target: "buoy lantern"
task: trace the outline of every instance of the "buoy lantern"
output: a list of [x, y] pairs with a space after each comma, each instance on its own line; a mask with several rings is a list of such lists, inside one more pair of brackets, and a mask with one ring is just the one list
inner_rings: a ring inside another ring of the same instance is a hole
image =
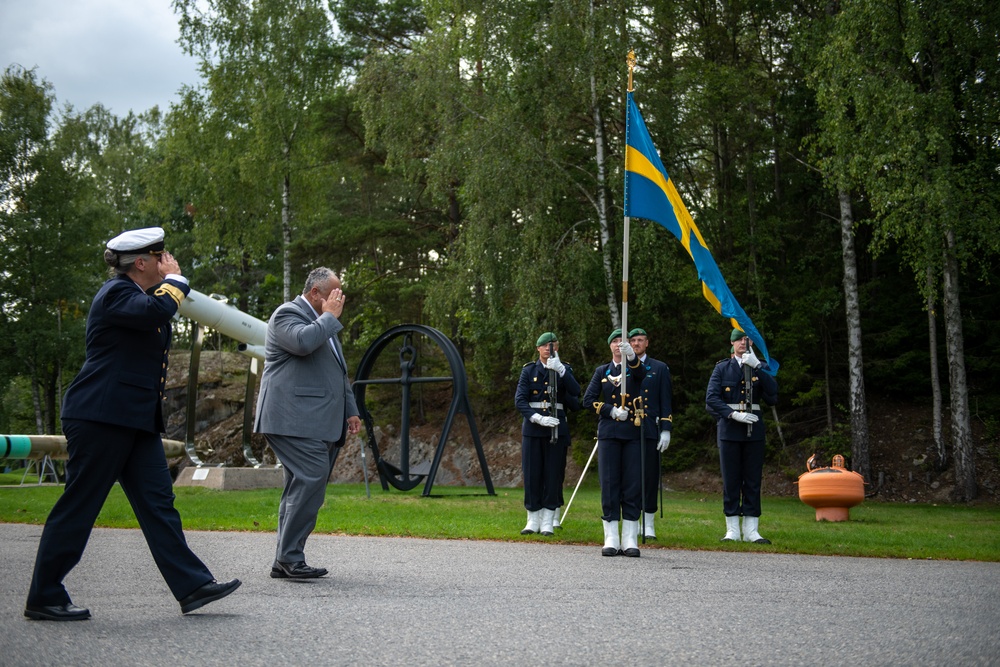
[[864, 501], [864, 480], [861, 474], [845, 469], [844, 456], [834, 455], [832, 467], [813, 468], [815, 453], [807, 464], [807, 471], [798, 477], [799, 498], [806, 504], [816, 509], [816, 521], [849, 521], [849, 509]]

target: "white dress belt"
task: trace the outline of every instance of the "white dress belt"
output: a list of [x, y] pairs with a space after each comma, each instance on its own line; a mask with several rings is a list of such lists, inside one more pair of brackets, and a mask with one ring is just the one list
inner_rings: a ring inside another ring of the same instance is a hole
[[[746, 410], [745, 404], [727, 404], [727, 406], [733, 410], [744, 411]], [[761, 410], [761, 406], [755, 403], [751, 405], [751, 410]]]
[[[549, 409], [551, 404], [547, 401], [543, 401], [541, 402], [529, 402], [529, 407], [537, 409]], [[556, 406], [557, 410], [563, 410], [564, 408], [563, 404], [557, 402]]]

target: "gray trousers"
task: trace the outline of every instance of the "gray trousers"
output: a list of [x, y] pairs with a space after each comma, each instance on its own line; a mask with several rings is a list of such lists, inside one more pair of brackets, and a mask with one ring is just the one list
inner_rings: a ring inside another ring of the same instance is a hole
[[307, 539], [315, 527], [318, 513], [324, 502], [327, 483], [344, 439], [334, 442], [315, 439], [269, 434], [265, 434], [265, 438], [284, 468], [284, 487], [279, 506], [276, 560], [285, 563], [305, 562], [304, 547]]

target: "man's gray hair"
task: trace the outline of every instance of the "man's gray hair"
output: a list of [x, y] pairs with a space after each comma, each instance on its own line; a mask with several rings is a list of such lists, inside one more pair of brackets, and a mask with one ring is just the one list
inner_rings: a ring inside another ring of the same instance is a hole
[[307, 276], [302, 294], [308, 294], [312, 288], [325, 285], [331, 280], [337, 277], [335, 273], [331, 269], [324, 267], [319, 267], [312, 270]]

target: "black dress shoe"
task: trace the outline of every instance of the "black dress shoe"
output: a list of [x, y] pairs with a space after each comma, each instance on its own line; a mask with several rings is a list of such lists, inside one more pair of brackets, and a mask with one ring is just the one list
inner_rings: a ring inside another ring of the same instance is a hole
[[287, 578], [300, 579], [317, 578], [322, 577], [328, 574], [328, 570], [324, 568], [316, 568], [309, 566], [303, 561], [291, 563], [284, 563], [279, 561], [275, 561], [272, 567], [270, 576], [273, 578]]
[[220, 583], [214, 580], [205, 584], [186, 597], [179, 601], [183, 615], [202, 607], [207, 604], [225, 597], [237, 589], [241, 584], [240, 579], [234, 579], [230, 581]]
[[23, 615], [31, 619], [38, 620], [68, 621], [83, 620], [89, 619], [91, 615], [88, 609], [79, 607], [71, 603], [61, 605], [47, 606], [27, 605]]
[[613, 547], [602, 547], [602, 556], [611, 557], [619, 556], [620, 550]]
[[623, 550], [623, 556], [630, 557], [640, 557], [640, 550], [637, 548], [631, 548]]

